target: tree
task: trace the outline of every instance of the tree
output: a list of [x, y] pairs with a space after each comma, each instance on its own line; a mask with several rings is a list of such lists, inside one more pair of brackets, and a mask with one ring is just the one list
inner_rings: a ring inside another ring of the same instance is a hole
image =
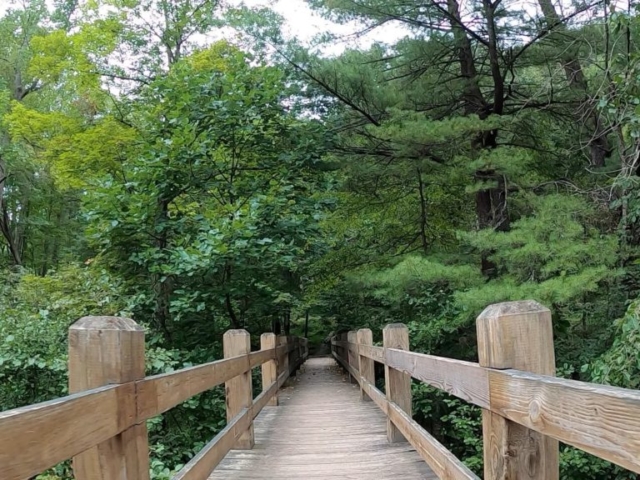
[[[525, 22], [525, 11], [499, 2], [482, 1], [474, 3], [465, 12], [456, 0], [444, 2], [428, 0], [409, 5], [403, 2], [379, 2], [375, 0], [325, 2], [317, 0], [309, 3], [333, 19], [340, 21], [359, 20], [370, 30], [393, 21], [402, 23], [414, 32], [415, 37], [401, 42], [385, 55], [375, 54], [370, 59], [362, 59], [362, 70], [379, 69], [387, 82], [403, 84], [403, 91], [409, 90], [404, 103], [391, 103], [398, 108], [415, 113], [426, 121], [439, 121], [445, 118], [476, 117], [480, 122], [469, 126], [467, 147], [462, 153], [475, 168], [472, 174], [475, 180], [475, 206], [477, 227], [508, 232], [511, 218], [507, 199], [513, 186], [504, 169], [496, 168], [494, 158], [510, 154], [504, 147], [510, 144], [530, 148], [538, 140], [508, 129], [514, 118], [524, 119], [523, 110], [539, 109], [546, 115], [565, 115], [567, 120], [577, 112], [565, 110], [578, 104], [578, 116], [588, 118], [593, 163], [601, 166], [610, 152], [606, 130], [598, 114], [593, 112], [593, 102], [585, 97], [588, 87], [577, 58], [566, 55], [576, 55], [580, 44], [580, 33], [563, 37], [563, 46], [556, 41], [566, 32], [573, 19], [594, 10], [595, 4], [585, 5], [561, 18], [550, 4], [542, 2], [547, 22]], [[382, 127], [395, 116], [389, 105], [383, 106], [374, 98], [380, 94], [373, 88], [358, 88], [368, 82], [343, 70], [345, 58], [331, 67], [310, 64], [306, 69], [310, 77], [351, 108], [364, 122], [353, 124], [358, 135], [363, 123]], [[435, 145], [416, 137], [414, 143], [423, 147], [419, 157], [449, 163], [451, 157], [432, 155]], [[553, 73], [558, 50], [566, 51], [562, 60], [568, 73], [564, 83]], [[386, 149], [377, 148], [378, 142], [368, 152], [373, 156], [392, 156], [402, 154], [388, 145]], [[485, 256], [481, 270], [491, 277], [496, 267]], [[574, 54], [567, 54], [565, 46], [575, 42]], [[539, 77], [533, 89], [530, 77], [534, 70]], [[367, 136], [376, 129], [368, 128]]]
[[[6, 111], [10, 99], [22, 103], [32, 94], [42, 88], [39, 79], [30, 76], [28, 70], [31, 54], [29, 43], [34, 36], [43, 33], [41, 23], [48, 13], [43, 2], [35, 2], [29, 9], [11, 9], [0, 21], [0, 37], [4, 39], [0, 48], [1, 66], [0, 77], [4, 90], [2, 110]], [[22, 217], [28, 209], [22, 200], [14, 203], [14, 210], [10, 209], [9, 192], [20, 188], [13, 182], [10, 158], [18, 156], [10, 144], [7, 132], [3, 130], [0, 134], [0, 231], [7, 246], [13, 265], [18, 266], [23, 264], [25, 223]], [[14, 36], [14, 32], [20, 32], [19, 36]]]
[[[92, 203], [91, 215], [95, 241], [115, 267], [150, 298], [155, 298], [154, 317], [156, 324], [170, 339], [174, 330], [172, 323], [201, 319], [198, 329], [208, 330], [207, 324], [223, 313], [229, 321], [218, 326], [240, 328], [270, 315], [268, 304], [299, 294], [299, 284], [294, 280], [319, 245], [317, 224], [324, 208], [319, 194], [327, 180], [314, 168], [323, 148], [319, 123], [296, 118], [282, 105], [287, 93], [281, 73], [274, 67], [251, 67], [245, 54], [223, 43], [177, 63], [166, 78], [158, 79], [145, 91], [136, 118], [143, 133], [139, 147], [122, 163], [123, 176], [106, 176]], [[195, 330], [190, 341], [202, 341]]]
[[70, 14], [70, 4], [59, 3], [50, 12], [46, 2], [37, 1], [10, 8], [0, 20], [0, 37], [3, 41], [0, 47], [0, 114], [2, 121], [0, 128], [0, 231], [7, 255], [6, 260], [15, 267], [26, 268], [43, 275], [63, 258], [69, 247], [80, 244], [81, 240], [71, 232], [78, 226], [78, 196], [67, 188], [61, 189], [55, 178], [53, 166], [42, 150], [47, 142], [44, 136], [34, 133], [24, 136], [26, 124], [38, 124], [40, 133], [47, 127], [50, 133], [70, 126], [70, 121], [81, 122], [88, 103], [80, 101], [77, 84], [62, 85], [61, 77], [43, 63], [40, 46], [43, 38], [49, 38], [54, 28]]
[[215, 28], [223, 24], [219, 17], [222, 4], [221, 0], [137, 0], [133, 1], [119, 0], [101, 0], [90, 5], [82, 21], [83, 25], [105, 26], [110, 25], [118, 40], [112, 54], [101, 59], [102, 63], [97, 66], [97, 73], [112, 80], [146, 84], [156, 77], [166, 72], [182, 58], [195, 50], [199, 36], [207, 35]]
[[[537, 13], [524, 5], [485, 0], [466, 3], [455, 0], [308, 0], [309, 5], [336, 22], [356, 21], [364, 33], [399, 21], [408, 35], [390, 46], [380, 43], [330, 58], [283, 36], [281, 17], [267, 9], [248, 9], [213, 0], [100, 0], [96, 2], [57, 1], [14, 4], [0, 18], [0, 274], [0, 378], [0, 409], [52, 398], [64, 393], [64, 333], [69, 318], [91, 312], [129, 314], [148, 328], [148, 370], [154, 373], [221, 358], [221, 333], [228, 328], [246, 328], [252, 332], [303, 333], [319, 342], [334, 332], [401, 322], [409, 324], [412, 350], [473, 361], [477, 358], [474, 319], [488, 303], [533, 298], [553, 309], [559, 375], [634, 387], [640, 206], [638, 201], [639, 101], [636, 12], [594, 2], [565, 8], [540, 0]], [[222, 391], [214, 389], [150, 422], [153, 478], [165, 479], [224, 425]], [[478, 471], [482, 469], [479, 410], [421, 386], [414, 393], [416, 419]], [[563, 474], [568, 478], [630, 478], [626, 472], [567, 448], [563, 452]], [[222, 28], [234, 30], [234, 41], [209, 42]], [[68, 479], [68, 469], [61, 465], [54, 474]]]

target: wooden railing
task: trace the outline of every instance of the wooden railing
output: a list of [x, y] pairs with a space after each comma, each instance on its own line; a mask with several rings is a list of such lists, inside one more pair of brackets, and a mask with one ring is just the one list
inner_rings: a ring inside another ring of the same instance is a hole
[[[144, 330], [131, 319], [112, 317], [85, 317], [74, 324], [69, 330], [69, 389], [72, 395], [51, 401], [0, 413], [0, 479], [5, 480], [25, 480], [65, 460], [73, 458], [74, 477], [78, 480], [144, 480], [149, 478], [149, 458], [146, 420], [162, 413], [198, 394], [225, 382], [227, 426], [175, 476], [174, 480], [204, 480], [231, 448], [250, 449], [254, 444], [253, 421], [265, 405], [277, 405], [277, 392], [289, 376], [308, 356], [308, 348], [306, 339], [278, 336], [269, 333], [261, 335], [261, 350], [251, 352], [249, 333], [244, 330], [229, 330], [223, 336], [224, 359], [170, 373], [145, 377]], [[253, 400], [251, 370], [262, 365], [262, 392]]]
[[[518, 479], [557, 480], [559, 476], [559, 440], [640, 474], [640, 391], [556, 378], [551, 317], [549, 310], [535, 301], [501, 303], [488, 307], [477, 319], [479, 364], [410, 352], [407, 328], [401, 324], [388, 325], [383, 331], [383, 347], [372, 346], [372, 332], [368, 329], [350, 332], [332, 340], [332, 354], [360, 385], [362, 397], [372, 399], [388, 417], [388, 439], [392, 442], [407, 439], [441, 479], [478, 479], [476, 475], [431, 435], [411, 418], [411, 377], [440, 389], [482, 408], [485, 480], [502, 479]], [[375, 387], [374, 362], [385, 364], [385, 394]]]

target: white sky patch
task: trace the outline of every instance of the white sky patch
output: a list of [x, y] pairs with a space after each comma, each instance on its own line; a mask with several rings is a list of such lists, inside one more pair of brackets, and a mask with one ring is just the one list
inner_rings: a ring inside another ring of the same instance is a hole
[[[315, 37], [327, 32], [336, 36], [337, 40], [330, 45], [322, 45], [320, 51], [325, 55], [338, 55], [348, 48], [356, 48], [365, 49], [377, 42], [393, 45], [399, 40], [411, 34], [410, 30], [399, 22], [388, 22], [381, 26], [374, 29], [363, 35], [356, 35], [365, 28], [361, 23], [351, 22], [347, 24], [338, 24], [324, 18], [309, 7], [305, 0], [227, 0], [227, 4], [233, 6], [243, 4], [251, 8], [271, 8], [285, 19], [283, 30], [284, 37], [289, 39], [296, 38], [302, 43], [308, 46], [312, 44]], [[507, 0], [510, 9], [522, 11], [525, 15], [525, 22], [532, 22], [541, 14], [537, 0]], [[196, 44], [208, 44], [227, 35], [227, 32], [213, 31], [203, 36], [197, 35]], [[25, 6], [31, 0], [0, 0], [0, 17], [8, 8]], [[565, 15], [576, 8], [572, 0], [557, 0], [553, 2], [561, 15]], [[474, 0], [459, 0], [463, 13], [468, 9], [473, 10]], [[619, 10], [626, 10], [629, 0], [612, 0]], [[591, 12], [573, 19], [572, 23], [589, 19]], [[54, 0], [46, 0], [48, 4], [52, 4]]]
[[367, 48], [377, 42], [393, 44], [409, 34], [408, 30], [399, 23], [390, 22], [361, 36], [354, 36], [363, 29], [363, 25], [353, 22], [346, 24], [337, 24], [324, 18], [310, 8], [304, 0], [244, 0], [244, 4], [250, 7], [269, 7], [285, 18], [284, 35], [289, 38], [296, 38], [305, 44], [310, 44], [317, 35], [327, 32], [337, 35], [340, 39], [332, 45], [323, 48], [323, 52], [332, 55], [339, 54], [346, 48]]
[[[323, 46], [322, 51], [328, 55], [338, 55], [347, 48], [367, 48], [377, 42], [393, 44], [410, 33], [400, 23], [388, 23], [364, 35], [355, 37], [357, 33], [363, 29], [363, 25], [353, 22], [344, 25], [329, 21], [313, 11], [304, 0], [232, 0], [227, 3], [234, 5], [239, 5], [243, 3], [247, 6], [253, 8], [259, 8], [264, 7], [271, 8], [285, 19], [283, 31], [285, 38], [296, 38], [304, 44], [309, 45], [316, 36], [328, 32], [338, 36], [339, 40], [328, 46]], [[0, 17], [11, 7], [22, 7], [27, 0], [0, 0]]]

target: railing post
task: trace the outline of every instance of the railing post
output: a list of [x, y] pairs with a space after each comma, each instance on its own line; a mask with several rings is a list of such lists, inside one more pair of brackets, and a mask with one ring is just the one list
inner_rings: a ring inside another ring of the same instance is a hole
[[[131, 319], [115, 317], [83, 317], [76, 322], [69, 328], [69, 392], [74, 393], [111, 384], [128, 383], [145, 377], [145, 361], [144, 330]], [[118, 435], [74, 457], [73, 462], [74, 477], [78, 480], [149, 480], [149, 454], [146, 421], [124, 431]], [[134, 415], [136, 410], [135, 398], [131, 398]], [[129, 409], [123, 408], [123, 412]]]
[[[480, 315], [477, 320], [477, 330], [479, 361], [481, 366], [498, 369], [515, 369], [550, 376], [555, 376], [555, 361], [551, 315], [549, 309], [533, 301], [503, 303], [489, 306]], [[559, 476], [559, 449], [557, 441], [506, 419], [488, 410], [483, 410], [484, 476], [485, 480], [505, 480], [509, 479], [536, 480], [557, 480]]]
[[[248, 371], [233, 378], [225, 383], [226, 403], [227, 421], [229, 421], [239, 414], [243, 409], [251, 406], [253, 401], [251, 369]], [[227, 358], [250, 354], [251, 349], [249, 333], [245, 330], [239, 329], [234, 330], [228, 330], [223, 337], [223, 345], [224, 357]], [[253, 421], [248, 428], [238, 439], [233, 448], [243, 450], [252, 449], [255, 443]]]
[[[341, 353], [340, 355], [344, 362], [348, 364], [349, 357], [348, 346], [347, 347], [341, 346]], [[348, 341], [348, 332], [344, 332], [340, 334], [340, 339], [343, 343]]]
[[[277, 362], [275, 358], [262, 364], [262, 387], [263, 391], [269, 389], [277, 380], [278, 375], [277, 370]], [[275, 349], [277, 346], [277, 338], [275, 334], [271, 333], [263, 333], [261, 336], [261, 350], [266, 350]], [[276, 392], [266, 405], [278, 406], [278, 393]]]
[[[385, 382], [386, 398], [396, 404], [405, 412], [410, 416], [412, 415], [411, 377], [409, 375], [385, 365]], [[403, 324], [389, 324], [383, 330], [383, 344], [385, 351], [385, 355], [387, 349], [409, 350], [409, 339], [407, 327]], [[405, 440], [403, 436], [387, 416], [387, 438], [390, 443], [400, 442]]]
[[[359, 361], [359, 372], [362, 379], [375, 386], [375, 377], [374, 362], [373, 360], [358, 353]], [[369, 329], [361, 329], [357, 331], [357, 343], [361, 345], [373, 346], [373, 342], [372, 331]], [[361, 399], [366, 401], [371, 400], [365, 392], [365, 389], [361, 387], [360, 391], [361, 395]]]
[[[358, 362], [358, 356], [352, 352], [352, 348], [357, 342], [357, 331], [349, 331], [347, 335], [347, 340], [349, 344], [347, 348], [347, 362], [349, 366], [353, 369], [357, 371], [359, 367]], [[350, 383], [359, 383], [357, 378], [350, 374]]]

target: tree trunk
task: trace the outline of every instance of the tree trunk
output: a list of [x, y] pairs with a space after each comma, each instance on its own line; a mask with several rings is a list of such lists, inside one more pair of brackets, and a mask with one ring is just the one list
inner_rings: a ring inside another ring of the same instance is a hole
[[235, 312], [230, 294], [226, 292], [225, 299], [225, 303], [229, 316], [230, 324], [233, 329], [240, 329], [241, 325], [239, 320]]
[[[595, 104], [589, 96], [587, 80], [577, 54], [570, 49], [563, 47], [560, 59], [569, 87], [579, 95], [579, 105], [575, 113], [577, 119], [587, 130], [587, 139], [586, 144], [589, 150], [590, 162], [592, 166], [599, 167], [603, 166], [606, 158], [610, 155], [611, 147], [604, 124]], [[558, 14], [551, 0], [537, 0], [543, 13], [548, 30], [565, 33], [569, 30]]]
[[480, 113], [486, 109], [486, 104], [479, 86], [477, 72], [474, 61], [472, 45], [462, 26], [459, 4], [456, 0], [448, 0], [447, 3], [449, 19], [455, 42], [455, 47], [457, 51], [461, 75], [465, 82], [463, 96], [465, 114], [469, 115]]
[[[507, 209], [506, 186], [504, 177], [492, 171], [478, 171], [476, 174], [476, 179], [484, 182], [497, 182], [497, 188], [486, 189], [476, 192], [476, 210], [479, 229], [488, 228], [492, 228], [497, 231], [509, 231], [510, 224]], [[486, 277], [493, 278], [497, 273], [496, 269], [497, 265], [488, 258], [490, 254], [484, 253], [481, 258], [481, 268], [482, 272]]]
[[307, 309], [305, 315], [305, 320], [304, 337], [307, 338], [308, 338], [309, 320], [309, 309]]
[[291, 333], [291, 323], [290, 319], [291, 313], [289, 309], [285, 310], [285, 311], [283, 315], [284, 331], [285, 335], [289, 336]]
[[6, 167], [3, 158], [0, 156], [0, 232], [6, 241], [12, 258], [12, 262], [14, 266], [22, 266], [22, 259], [19, 246], [14, 234], [12, 226], [12, 220], [9, 214], [4, 198], [5, 185], [7, 177]]
[[[448, 0], [448, 13], [450, 17], [450, 23], [457, 49], [461, 75], [465, 80], [463, 98], [465, 115], [476, 115], [483, 120], [491, 114], [503, 114], [504, 84], [500, 70], [494, 14], [495, 5], [485, 0], [485, 16], [489, 38], [489, 55], [494, 91], [493, 105], [489, 105], [481, 92], [471, 42], [462, 26], [462, 20], [457, 0]], [[509, 222], [505, 180], [504, 176], [492, 170], [477, 170], [474, 175], [475, 179], [489, 185], [477, 192], [475, 197], [477, 224], [479, 229], [490, 228], [503, 231], [509, 230]], [[479, 149], [496, 148], [498, 131], [489, 130], [481, 133], [472, 143], [472, 148]], [[481, 259], [481, 269], [483, 274], [490, 277], [495, 274], [495, 264], [489, 260], [489, 254], [483, 253]]]
[[427, 236], [427, 222], [428, 218], [426, 200], [424, 190], [424, 183], [423, 183], [421, 170], [418, 167], [417, 171], [418, 181], [418, 188], [419, 192], [421, 209], [420, 220], [420, 234], [423, 252], [426, 256], [429, 246]]

